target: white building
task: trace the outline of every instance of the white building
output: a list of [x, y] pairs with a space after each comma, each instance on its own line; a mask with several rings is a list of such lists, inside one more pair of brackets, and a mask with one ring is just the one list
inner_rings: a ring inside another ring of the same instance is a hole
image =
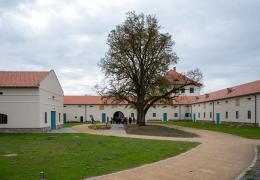
[[198, 120], [205, 121], [212, 121], [217, 124], [222, 123], [235, 123], [256, 124], [260, 124], [260, 80], [256, 81], [217, 91], [203, 95], [197, 96], [193, 100], [191, 106], [192, 112], [192, 117], [194, 121]]
[[0, 132], [29, 132], [46, 131], [52, 129], [58, 128], [63, 126], [63, 91], [61, 86], [54, 71], [52, 69], [51, 71], [37, 72], [13, 71], [0, 71]]
[[[146, 115], [146, 120], [162, 120], [160, 121], [177, 120], [204, 121], [217, 123], [232, 123], [255, 124], [260, 124], [260, 80], [225, 89], [202, 95], [188, 96], [180, 96], [174, 99], [173, 104], [156, 105], [150, 108]], [[111, 101], [105, 103], [100, 96], [64, 96], [64, 113], [65, 111], [67, 121], [90, 121], [90, 117], [93, 115], [94, 119], [104, 123], [108, 117], [110, 118], [116, 116], [118, 111], [122, 112], [127, 117], [136, 117], [136, 110], [125, 104], [116, 104]]]

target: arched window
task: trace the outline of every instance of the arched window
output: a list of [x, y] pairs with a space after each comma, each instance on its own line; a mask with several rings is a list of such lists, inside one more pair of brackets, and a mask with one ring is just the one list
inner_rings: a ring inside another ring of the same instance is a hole
[[7, 115], [5, 114], [0, 114], [0, 124], [7, 124]]

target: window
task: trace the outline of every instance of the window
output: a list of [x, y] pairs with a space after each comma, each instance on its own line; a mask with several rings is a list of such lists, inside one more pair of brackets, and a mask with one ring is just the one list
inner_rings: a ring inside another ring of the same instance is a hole
[[3, 92], [0, 92], [0, 95], [3, 95]]
[[228, 103], [228, 100], [226, 100], [225, 103]]
[[178, 117], [178, 113], [174, 113], [174, 117]]
[[221, 102], [217, 101], [217, 105], [218, 104]]
[[67, 107], [65, 104], [64, 107]]
[[194, 88], [192, 86], [190, 89], [190, 93], [194, 93]]
[[210, 112], [210, 118], [212, 118], [212, 112]]
[[248, 119], [251, 119], [251, 111], [248, 111], [247, 113]]
[[75, 116], [75, 119], [77, 119], [77, 116]]
[[239, 119], [239, 111], [236, 111], [236, 119]]
[[228, 112], [225, 113], [225, 118], [228, 119]]
[[200, 113], [198, 113], [198, 118], [200, 118]]
[[59, 123], [61, 119], [61, 114], [59, 112]]
[[250, 102], [251, 98], [252, 97], [250, 97], [246, 99], [248, 99]]
[[156, 117], [156, 113], [153, 113], [153, 117]]
[[7, 124], [7, 115], [5, 114], [0, 114], [0, 124]]
[[93, 107], [93, 105], [89, 105], [89, 107]]
[[78, 105], [78, 107], [81, 107], [81, 105]]
[[185, 93], [185, 89], [181, 89], [181, 93]]
[[167, 108], [166, 104], [165, 106], [164, 104], [163, 108]]
[[47, 116], [47, 112], [45, 112], [44, 115], [44, 122], [47, 123], [48, 121]]
[[185, 117], [190, 117], [190, 113], [185, 113]]
[[104, 105], [100, 105], [99, 108], [99, 110], [104, 110]]
[[204, 115], [204, 119], [206, 117], [206, 113], [204, 111], [203, 117]]
[[236, 106], [240, 106], [240, 98], [236, 98], [236, 103], [235, 101]]
[[131, 113], [131, 117], [134, 117], [134, 113]]

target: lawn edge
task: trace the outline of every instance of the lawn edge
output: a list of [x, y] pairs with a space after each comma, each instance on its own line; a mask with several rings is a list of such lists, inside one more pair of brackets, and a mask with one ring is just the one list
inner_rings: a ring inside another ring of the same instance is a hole
[[[198, 143], [198, 145], [186, 151], [174, 156], [169, 157], [165, 159], [161, 159], [161, 160], [155, 162], [149, 163], [134, 167], [129, 169], [121, 170], [114, 172], [110, 173], [97, 176], [87, 177], [89, 178], [84, 178], [84, 180], [93, 180], [97, 178], [106, 177], [104, 176], [109, 176], [122, 172], [127, 172], [142, 168], [148, 167], [156, 164], [161, 163], [165, 161], [167, 161], [171, 159], [174, 159], [182, 155], [182, 156], [190, 152], [195, 150], [201, 146], [203, 144], [200, 142], [195, 142], [193, 143]], [[185, 142], [189, 142], [187, 141], [182, 141]]]
[[239, 180], [243, 177], [244, 177], [247, 171], [251, 169], [251, 168], [255, 166], [257, 159], [257, 155], [258, 153], [257, 144], [254, 149], [255, 149], [254, 157], [251, 163], [244, 171], [239, 174], [241, 175], [238, 175], [235, 179], [235, 180]]

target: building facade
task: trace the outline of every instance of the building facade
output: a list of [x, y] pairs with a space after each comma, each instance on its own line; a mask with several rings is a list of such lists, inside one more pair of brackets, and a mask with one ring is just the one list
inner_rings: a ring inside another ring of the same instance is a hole
[[55, 73], [52, 69], [51, 71], [37, 72], [13, 71], [1, 71], [0, 74], [0, 132], [39, 132], [59, 128], [63, 126], [63, 91]]
[[[260, 122], [260, 80], [256, 81], [229, 88], [202, 95], [196, 95], [200, 93], [196, 93], [192, 96], [183, 95], [175, 98], [172, 104], [159, 104], [155, 105], [149, 109], [146, 115], [146, 120], [158, 120], [162, 121], [175, 120], [203, 121], [217, 123], [215, 124], [226, 123], [259, 124]], [[94, 119], [103, 123], [107, 121], [107, 117], [112, 118], [119, 111], [123, 113], [125, 117], [137, 117], [136, 110], [132, 107], [126, 104], [115, 104], [111, 101], [104, 102], [100, 96], [64, 96], [64, 111], [67, 121], [90, 121], [91, 117], [94, 117]]]

